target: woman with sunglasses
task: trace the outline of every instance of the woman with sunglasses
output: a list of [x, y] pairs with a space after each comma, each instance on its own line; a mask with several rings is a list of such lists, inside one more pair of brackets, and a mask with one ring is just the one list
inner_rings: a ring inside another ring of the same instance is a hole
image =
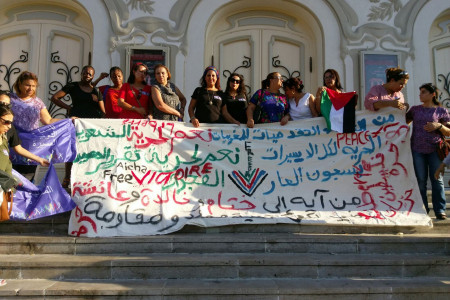
[[224, 94], [222, 106], [221, 111], [224, 118], [228, 123], [239, 125], [242, 124], [246, 124], [247, 122], [246, 110], [248, 106], [245, 83], [242, 75], [236, 73], [232, 73], [228, 78], [226, 88]]
[[316, 93], [316, 96], [314, 101], [315, 103], [315, 109], [318, 116], [321, 115], [321, 103], [322, 95], [326, 88], [330, 89], [338, 93], [342, 93], [343, 89], [342, 85], [340, 81], [340, 77], [337, 71], [333, 69], [326, 69], [323, 75], [323, 86], [319, 87]]
[[169, 70], [165, 65], [157, 64], [154, 68], [155, 84], [151, 88], [152, 98], [154, 106], [153, 115], [154, 118], [159, 120], [174, 121], [181, 121], [183, 120], [186, 103], [186, 99], [179, 89], [170, 81], [171, 77], [171, 74]]
[[[274, 123], [279, 122], [282, 126], [288, 123], [289, 117], [289, 104], [285, 95], [280, 93], [280, 88], [282, 87], [283, 81], [281, 74], [277, 72], [273, 72], [267, 75], [266, 79], [262, 81], [262, 88], [254, 93], [251, 99], [246, 112], [248, 121], [247, 122], [247, 128], [253, 128], [256, 123]], [[259, 116], [256, 117], [260, 120], [255, 121], [254, 110], [260, 110]]]
[[201, 123], [222, 123], [221, 112], [222, 100], [223, 94], [221, 90], [219, 72], [214, 66], [210, 66], [205, 69], [200, 81], [200, 86], [195, 89], [192, 95], [188, 110], [190, 121], [194, 127], [199, 127]]
[[386, 107], [392, 107], [397, 108], [401, 110], [406, 110], [410, 107], [405, 101], [403, 93], [401, 91], [406, 85], [409, 78], [409, 74], [405, 71], [399, 68], [389, 68], [385, 70], [386, 76], [386, 83], [378, 85], [373, 86], [366, 95], [364, 104], [366, 109], [373, 111], [376, 111], [381, 108]]
[[118, 115], [123, 119], [139, 119], [152, 118], [151, 93], [151, 87], [147, 85], [146, 80], [148, 69], [146, 65], [140, 62], [136, 62], [131, 68], [127, 83], [123, 84], [119, 94], [118, 105], [122, 108], [122, 112]]
[[[11, 162], [9, 158], [9, 147], [8, 142], [7, 133], [11, 128], [13, 121], [13, 113], [11, 109], [11, 106], [4, 103], [0, 101], [0, 169], [12, 177], [12, 166]], [[6, 285], [7, 283], [5, 279], [0, 279], [0, 286]], [[0, 96], [0, 100], [3, 100], [3, 92]], [[0, 203], [4, 200], [2, 199]]]
[[405, 116], [408, 123], [412, 122], [413, 124], [411, 139], [411, 147], [415, 173], [418, 181], [419, 188], [424, 205], [428, 214], [429, 210], [427, 195], [427, 181], [429, 177], [431, 183], [433, 209], [437, 219], [446, 219], [445, 211], [446, 209], [446, 199], [442, 175], [437, 178], [433, 176], [439, 168], [441, 161], [437, 153], [437, 146], [443, 136], [450, 136], [450, 125], [449, 127], [450, 118], [447, 109], [441, 106], [438, 100], [439, 95], [436, 87], [431, 83], [424, 84], [419, 88], [420, 92], [419, 96], [422, 103], [421, 105], [412, 106]]
[[[37, 76], [33, 73], [28, 71], [24, 71], [19, 74], [13, 86], [15, 93], [11, 93], [9, 97], [13, 112], [16, 117], [14, 123], [15, 128], [21, 132], [28, 132], [36, 129], [40, 127], [40, 123], [46, 125], [54, 123], [62, 119], [52, 118], [50, 115], [44, 103], [36, 94], [37, 88], [39, 84]], [[33, 180], [37, 165], [14, 165], [14, 169], [23, 175], [29, 180]]]
[[3, 103], [0, 103], [0, 135], [1, 139], [0, 150], [0, 170], [1, 170], [12, 176], [12, 164], [9, 158], [9, 147], [6, 133], [11, 129], [14, 117], [13, 112], [10, 105], [7, 105]]

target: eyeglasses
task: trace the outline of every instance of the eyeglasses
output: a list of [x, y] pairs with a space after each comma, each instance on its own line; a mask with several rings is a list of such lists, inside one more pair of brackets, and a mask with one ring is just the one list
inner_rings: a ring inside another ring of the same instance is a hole
[[239, 84], [240, 82], [241, 81], [237, 79], [233, 79], [233, 77], [230, 81], [231, 83], [235, 83]]
[[409, 72], [404, 71], [402, 71], [397, 75], [402, 76], [410, 75], [407, 73]]
[[324, 79], [335, 79], [335, 76], [333, 75], [329, 76], [324, 76]]
[[14, 122], [12, 121], [6, 120], [0, 117], [0, 119], [4, 125], [10, 125]]

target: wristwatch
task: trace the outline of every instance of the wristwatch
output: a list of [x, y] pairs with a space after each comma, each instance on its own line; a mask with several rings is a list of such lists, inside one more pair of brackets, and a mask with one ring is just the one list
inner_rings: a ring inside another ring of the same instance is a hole
[[132, 106], [131, 109], [132, 110], [134, 111], [136, 107], [134, 106]]

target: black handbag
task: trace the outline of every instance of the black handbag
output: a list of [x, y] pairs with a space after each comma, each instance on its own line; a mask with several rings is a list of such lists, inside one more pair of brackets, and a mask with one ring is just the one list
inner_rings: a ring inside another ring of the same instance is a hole
[[255, 108], [253, 112], [253, 116], [254, 124], [256, 124], [260, 123], [261, 115], [261, 107], [258, 103]]

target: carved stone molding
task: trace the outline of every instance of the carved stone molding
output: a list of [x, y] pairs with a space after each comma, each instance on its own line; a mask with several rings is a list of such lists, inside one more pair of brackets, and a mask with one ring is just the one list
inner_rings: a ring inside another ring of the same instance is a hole
[[82, 7], [78, 5], [75, 1], [71, 1], [63, 6], [53, 3], [54, 1], [43, 1], [38, 4], [33, 4], [34, 1], [23, 1], [16, 5], [10, 5], [14, 1], [9, 1], [8, 6], [6, 5], [0, 0], [0, 25], [3, 26], [16, 22], [28, 22], [31, 20], [39, 19], [70, 24], [84, 30], [85, 32], [92, 31], [92, 23], [87, 20], [87, 15], [80, 14]]
[[[413, 25], [420, 10], [429, 0], [419, 0], [409, 1], [402, 7], [398, 9], [398, 12], [390, 12], [394, 19], [394, 27], [384, 23], [380, 20], [369, 21], [370, 16], [365, 16], [368, 18], [362, 22], [358, 22], [358, 16], [352, 7], [344, 0], [325, 0], [333, 10], [339, 22], [344, 38], [340, 49], [346, 54], [352, 48], [363, 47], [368, 50], [373, 50], [379, 47], [387, 51], [392, 50], [398, 50], [409, 51], [413, 57], [412, 36]], [[367, 47], [368, 42], [371, 46]]]
[[[227, 21], [231, 26], [225, 30], [230, 30], [249, 23], [252, 23], [252, 25], [269, 25], [274, 26], [285, 27], [289, 28], [294, 31], [297, 31], [294, 27], [296, 20], [292, 17], [285, 14], [271, 11], [261, 10], [255, 10], [251, 11], [248, 11], [231, 15], [232, 16], [227, 17]], [[239, 24], [245, 22], [246, 24]]]
[[[201, 0], [178, 0], [173, 6], [168, 17], [176, 24], [172, 24], [168, 21], [157, 17], [151, 16], [140, 17], [129, 21], [130, 15], [128, 7], [123, 0], [104, 0], [106, 6], [109, 12], [113, 30], [116, 36], [111, 39], [111, 51], [123, 44], [134, 45], [144, 44], [149, 41], [153, 42], [157, 38], [164, 39], [167, 43], [163, 46], [172, 46], [169, 44], [180, 43], [179, 48], [185, 56], [187, 53], [187, 41], [185, 33], [188, 26], [189, 20], [194, 9]], [[160, 42], [154, 42], [154, 44], [162, 45]]]

